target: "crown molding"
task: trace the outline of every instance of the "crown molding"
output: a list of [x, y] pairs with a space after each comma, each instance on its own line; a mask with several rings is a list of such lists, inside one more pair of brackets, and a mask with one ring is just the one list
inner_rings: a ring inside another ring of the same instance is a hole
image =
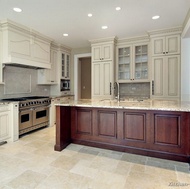
[[148, 35], [144, 35], [142, 36], [138, 36], [126, 38], [121, 38], [117, 40], [117, 44], [129, 43], [142, 42], [149, 42], [150, 40], [149, 36]]
[[53, 41], [53, 39], [51, 39], [51, 38], [44, 35], [37, 31], [25, 26], [20, 24], [8, 19], [4, 19], [6, 20], [1, 20], [0, 23], [1, 30], [4, 31], [8, 30], [11, 31], [23, 32], [28, 35], [35, 37], [38, 37], [39, 39], [47, 41], [49, 43]]
[[182, 26], [178, 26], [180, 27], [169, 28], [157, 30], [148, 31], [147, 33], [151, 36], [154, 35], [164, 35], [168, 33], [169, 34], [173, 33], [174, 34], [181, 34], [183, 29], [183, 27]]
[[106, 38], [94, 39], [88, 41], [92, 44], [99, 43], [106, 43], [106, 42], [110, 43], [114, 43], [114, 45], [117, 41], [117, 37], [115, 36], [111, 36], [113, 37]]

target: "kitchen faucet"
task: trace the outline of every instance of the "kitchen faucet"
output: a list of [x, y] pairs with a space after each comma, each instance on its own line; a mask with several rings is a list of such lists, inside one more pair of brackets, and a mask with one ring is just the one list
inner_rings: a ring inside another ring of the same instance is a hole
[[[114, 85], [114, 92], [115, 100], [116, 98], [119, 103], [120, 100], [119, 87], [119, 83], [117, 82], [115, 82]], [[116, 93], [117, 90], [117, 95]]]

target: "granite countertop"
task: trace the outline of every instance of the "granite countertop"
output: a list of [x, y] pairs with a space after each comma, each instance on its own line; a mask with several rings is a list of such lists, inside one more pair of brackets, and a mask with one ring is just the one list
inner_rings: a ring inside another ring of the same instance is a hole
[[173, 111], [177, 111], [190, 112], [190, 101], [170, 100], [149, 100], [151, 99], [140, 101], [134, 100], [130, 100], [117, 102], [117, 100], [110, 100], [106, 99], [100, 100], [93, 100], [88, 99], [84, 100], [80, 100], [76, 101], [72, 100], [66, 100], [60, 101], [55, 104], [57, 106], [68, 106], [87, 107], [107, 108], [130, 109], [145, 110], [154, 110]]
[[50, 98], [54, 99], [58, 98], [67, 97], [71, 97], [75, 95], [70, 95], [72, 94], [68, 95], [57, 95], [59, 96], [55, 95], [50, 95]]

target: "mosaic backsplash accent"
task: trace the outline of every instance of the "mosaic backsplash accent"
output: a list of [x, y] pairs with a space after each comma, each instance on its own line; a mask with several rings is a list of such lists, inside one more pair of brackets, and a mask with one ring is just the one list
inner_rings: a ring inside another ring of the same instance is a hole
[[148, 82], [144, 83], [121, 83], [119, 84], [120, 92], [120, 98], [126, 99], [131, 98], [150, 98], [150, 83]]
[[3, 72], [5, 85], [0, 85], [0, 99], [5, 98], [19, 97], [26, 96], [49, 96], [50, 94], [50, 87], [46, 85], [47, 86], [39, 85], [37, 83], [37, 70], [28, 68], [23, 68], [10, 66], [6, 66], [4, 69], [4, 74]]

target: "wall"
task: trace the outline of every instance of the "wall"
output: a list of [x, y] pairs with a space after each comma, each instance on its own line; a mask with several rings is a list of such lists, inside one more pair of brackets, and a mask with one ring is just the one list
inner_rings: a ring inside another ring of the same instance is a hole
[[190, 38], [185, 38], [181, 40], [181, 100], [186, 101], [186, 100], [190, 100], [190, 69]]
[[72, 49], [71, 54], [71, 94], [74, 94], [74, 55], [80, 54], [91, 53], [91, 48], [89, 44], [89, 47], [83, 48]]
[[0, 99], [2, 98], [6, 98], [30, 96], [49, 96], [50, 94], [50, 88], [49, 86], [45, 86], [37, 85], [37, 70], [33, 69], [16, 67], [10, 66], [6, 66], [3, 71], [3, 74], [5, 85], [0, 85]]
[[89, 57], [87, 58], [82, 58], [80, 59], [81, 63], [81, 99], [91, 99], [91, 58]]

